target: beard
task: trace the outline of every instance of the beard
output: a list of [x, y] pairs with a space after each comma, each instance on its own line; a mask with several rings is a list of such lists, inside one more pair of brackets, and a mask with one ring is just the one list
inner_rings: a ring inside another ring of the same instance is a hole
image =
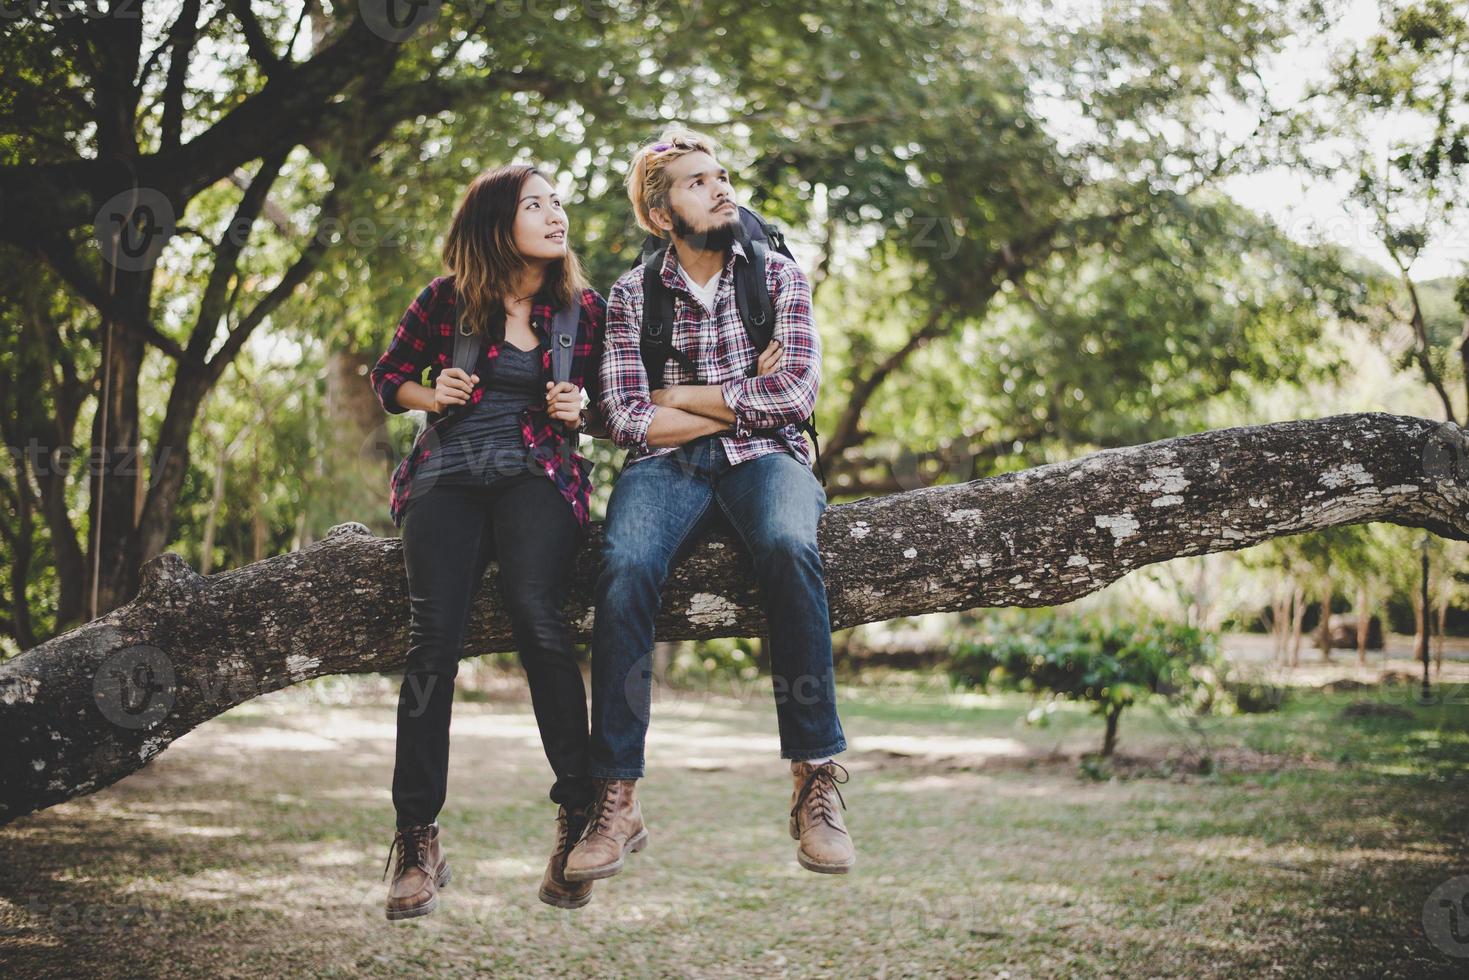
[[714, 252], [722, 252], [728, 250], [735, 239], [736, 231], [740, 226], [738, 210], [723, 224], [697, 231], [690, 222], [676, 209], [670, 209], [673, 232], [694, 248]]

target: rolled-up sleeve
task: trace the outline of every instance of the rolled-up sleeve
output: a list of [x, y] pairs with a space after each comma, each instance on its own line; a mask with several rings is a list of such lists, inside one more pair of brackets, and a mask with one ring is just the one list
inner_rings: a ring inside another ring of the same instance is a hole
[[370, 374], [371, 385], [385, 411], [392, 414], [400, 414], [408, 410], [396, 400], [397, 391], [406, 381], [419, 379], [431, 356], [431, 326], [428, 319], [428, 312], [432, 305], [435, 285], [431, 283], [422, 290], [403, 315], [386, 350], [377, 361]]
[[777, 428], [806, 419], [815, 410], [820, 384], [821, 342], [813, 321], [810, 285], [802, 270], [794, 262], [785, 262], [775, 269], [772, 297], [774, 317], [773, 337], [783, 343], [780, 367], [768, 375], [730, 379], [721, 385], [724, 402], [736, 415], [735, 436], [747, 436], [755, 429]]
[[602, 387], [600, 373], [600, 368], [605, 352], [606, 300], [594, 290], [588, 289], [583, 292], [582, 307], [582, 326], [589, 344], [586, 367], [582, 371], [582, 385], [589, 403], [594, 410], [600, 412]]
[[613, 286], [607, 301], [604, 335], [604, 350], [599, 373], [601, 388], [599, 405], [612, 441], [621, 448], [647, 451], [647, 431], [656, 410], [650, 399], [646, 372], [640, 356], [640, 328], [641, 310], [639, 298], [632, 295], [625, 277]]

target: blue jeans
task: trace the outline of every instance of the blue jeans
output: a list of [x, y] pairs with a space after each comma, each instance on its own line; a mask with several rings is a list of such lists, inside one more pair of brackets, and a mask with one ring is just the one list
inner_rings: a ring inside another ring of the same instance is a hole
[[787, 453], [774, 453], [731, 466], [716, 435], [691, 441], [670, 453], [633, 462], [618, 477], [609, 501], [601, 570], [597, 581], [592, 646], [592, 696], [590, 773], [599, 778], [638, 778], [644, 775], [644, 750], [650, 713], [654, 619], [661, 606], [661, 591], [673, 566], [690, 552], [699, 534], [723, 515], [751, 553], [768, 622], [768, 644], [782, 759], [809, 759], [832, 755], [847, 748], [836, 709], [829, 609], [815, 530], [827, 504], [825, 492], [809, 468]]

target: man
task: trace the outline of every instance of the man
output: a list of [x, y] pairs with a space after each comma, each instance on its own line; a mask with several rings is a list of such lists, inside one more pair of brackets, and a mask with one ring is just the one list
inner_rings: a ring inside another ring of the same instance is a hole
[[815, 406], [820, 376], [820, 342], [812, 320], [809, 283], [798, 265], [770, 249], [765, 272], [774, 312], [773, 338], [764, 352], [755, 350], [742, 325], [733, 287], [736, 264], [746, 262], [734, 191], [709, 139], [680, 128], [639, 151], [628, 172], [628, 191], [638, 222], [645, 230], [671, 241], [658, 275], [675, 297], [671, 344], [693, 363], [667, 362], [663, 386], [651, 392], [639, 348], [644, 296], [642, 267], [621, 276], [609, 295], [600, 405], [612, 440], [630, 451], [609, 503], [592, 641], [591, 771], [599, 792], [585, 832], [566, 861], [565, 877], [585, 882], [617, 874], [627, 853], [641, 850], [647, 839], [635, 784], [644, 774], [644, 751], [649, 715], [654, 620], [667, 574], [715, 519], [727, 519], [752, 554], [765, 608], [782, 758], [791, 760], [793, 787], [788, 823], [802, 867], [823, 873], [845, 873], [854, 865], [854, 849], [840, 813], [846, 770], [831, 757], [847, 748], [836, 709], [828, 604], [815, 530], [828, 501], [811, 468], [811, 452], [797, 425]]

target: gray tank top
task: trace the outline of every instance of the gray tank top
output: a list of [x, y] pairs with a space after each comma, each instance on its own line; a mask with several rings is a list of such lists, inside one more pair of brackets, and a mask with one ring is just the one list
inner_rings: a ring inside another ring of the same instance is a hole
[[541, 345], [530, 351], [522, 351], [507, 341], [500, 343], [498, 356], [490, 361], [490, 374], [480, 401], [465, 415], [452, 422], [440, 447], [427, 458], [414, 473], [414, 485], [443, 478], [458, 481], [471, 478], [487, 483], [502, 477], [541, 471], [534, 468], [520, 428], [519, 415], [527, 407], [542, 407], [545, 403]]

